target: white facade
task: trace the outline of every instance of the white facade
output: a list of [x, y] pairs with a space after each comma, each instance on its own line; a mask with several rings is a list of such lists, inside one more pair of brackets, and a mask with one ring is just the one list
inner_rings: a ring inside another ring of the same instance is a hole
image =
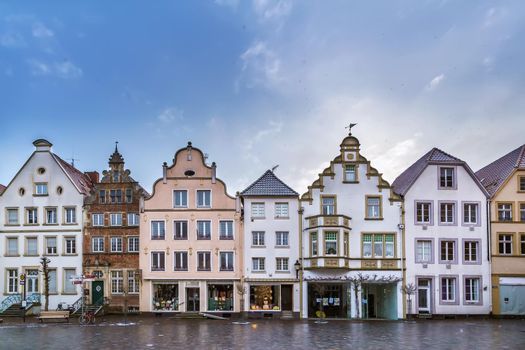
[[[403, 317], [403, 302], [400, 290], [402, 283], [402, 230], [398, 229], [401, 222], [401, 205], [400, 198], [395, 196], [390, 186], [360, 153], [359, 142], [355, 137], [349, 136], [342, 141], [340, 154], [309, 188], [308, 192], [301, 197], [303, 241], [303, 297], [302, 317], [319, 317], [318, 311], [324, 312], [326, 317], [347, 318], [378, 318], [397, 319]], [[360, 278], [361, 282], [355, 283], [351, 281]]]
[[[2, 301], [14, 294], [23, 294], [24, 290], [27, 297], [38, 298], [38, 294], [42, 294], [42, 306], [44, 302], [44, 289], [40, 261], [43, 255], [50, 259], [49, 267], [51, 272], [49, 305], [50, 310], [57, 308], [58, 303], [72, 304], [81, 297], [80, 288], [69, 281], [69, 277], [82, 274], [82, 247], [83, 195], [68, 173], [63, 162], [55, 155], [51, 153], [51, 144], [43, 139], [34, 142], [36, 149], [14, 178], [0, 197], [0, 253], [2, 257], [0, 261], [0, 292]], [[27, 274], [24, 287], [20, 282], [20, 274]], [[80, 172], [72, 175], [82, 175]]]
[[[486, 196], [472, 175], [461, 163], [428, 164], [404, 195], [406, 236], [406, 285], [412, 284], [417, 288], [406, 313], [417, 314], [488, 314], [491, 310], [491, 290], [490, 265], [488, 253], [487, 214]], [[440, 187], [440, 175], [443, 168], [451, 169], [453, 176], [452, 186], [446, 188]], [[451, 212], [453, 217], [448, 217]]]

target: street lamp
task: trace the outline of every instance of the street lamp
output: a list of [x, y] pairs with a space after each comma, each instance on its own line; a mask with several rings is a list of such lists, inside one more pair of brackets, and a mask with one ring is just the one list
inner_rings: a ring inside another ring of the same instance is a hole
[[300, 278], [299, 277], [299, 272], [301, 269], [301, 264], [297, 259], [294, 265], [294, 266], [296, 273], [296, 279]]

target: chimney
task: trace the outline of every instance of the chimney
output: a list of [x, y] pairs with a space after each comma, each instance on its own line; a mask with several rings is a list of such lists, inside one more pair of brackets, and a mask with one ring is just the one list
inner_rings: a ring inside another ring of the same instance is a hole
[[216, 164], [214, 161], [211, 166], [212, 168], [212, 177], [211, 181], [213, 185], [214, 184], [216, 183]]
[[99, 173], [96, 171], [92, 171], [90, 172], [85, 172], [85, 176], [86, 175], [90, 178], [91, 182], [96, 183], [100, 182], [99, 181]]
[[166, 184], [167, 182], [167, 162], [164, 162], [163, 165], [163, 183]]
[[192, 160], [192, 156], [191, 152], [192, 148], [192, 143], [190, 142], [188, 142], [187, 147], [187, 160], [190, 161]]
[[52, 144], [48, 141], [44, 139], [38, 139], [33, 142], [33, 144], [37, 150], [35, 151], [47, 151], [47, 152], [51, 151]]
[[236, 192], [236, 212], [239, 213], [241, 212], [241, 202], [240, 193], [238, 192]]

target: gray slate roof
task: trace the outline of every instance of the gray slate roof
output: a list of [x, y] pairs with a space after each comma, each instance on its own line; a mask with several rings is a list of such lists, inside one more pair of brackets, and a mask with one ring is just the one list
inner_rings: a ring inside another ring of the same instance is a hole
[[405, 195], [409, 189], [419, 176], [429, 164], [459, 164], [463, 165], [470, 170], [465, 162], [437, 148], [433, 148], [414, 163], [395, 179], [392, 185], [396, 193], [400, 195]]
[[298, 193], [296, 192], [276, 176], [271, 170], [267, 170], [262, 176], [250, 185], [243, 191], [241, 193], [242, 196], [298, 196]]
[[476, 175], [482, 184], [484, 186], [491, 196], [493, 196], [513, 172], [516, 169], [525, 169], [525, 144], [489, 164], [476, 172]]

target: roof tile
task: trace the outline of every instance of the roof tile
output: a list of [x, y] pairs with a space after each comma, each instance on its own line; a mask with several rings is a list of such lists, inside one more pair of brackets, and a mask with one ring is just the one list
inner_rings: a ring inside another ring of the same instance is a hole
[[276, 176], [271, 170], [267, 170], [262, 176], [250, 185], [243, 191], [241, 193], [242, 196], [298, 196], [298, 193], [296, 192]]

